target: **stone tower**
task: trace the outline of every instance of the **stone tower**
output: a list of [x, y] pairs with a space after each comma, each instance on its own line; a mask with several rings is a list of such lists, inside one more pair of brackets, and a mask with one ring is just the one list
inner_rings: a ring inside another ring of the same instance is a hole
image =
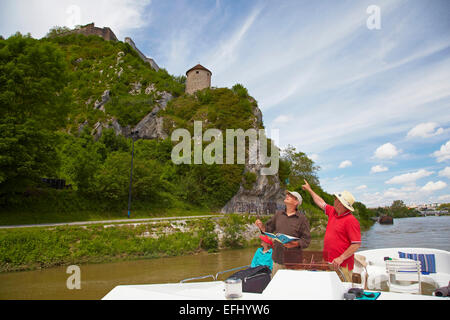
[[211, 85], [211, 75], [212, 75], [211, 71], [199, 64], [190, 69], [186, 73], [187, 78], [186, 81], [186, 86], [185, 93], [191, 94], [198, 90], [201, 90], [205, 88], [209, 88]]

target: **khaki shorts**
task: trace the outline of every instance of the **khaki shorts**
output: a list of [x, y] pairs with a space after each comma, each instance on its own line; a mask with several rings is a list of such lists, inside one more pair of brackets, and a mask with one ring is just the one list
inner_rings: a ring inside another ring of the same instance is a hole
[[339, 277], [342, 282], [352, 282], [352, 270], [349, 270], [348, 267], [339, 267], [339, 269], [341, 272], [336, 271]]

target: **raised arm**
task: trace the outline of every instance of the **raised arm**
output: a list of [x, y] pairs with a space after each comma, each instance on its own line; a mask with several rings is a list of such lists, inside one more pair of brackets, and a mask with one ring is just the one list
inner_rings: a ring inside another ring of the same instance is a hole
[[326, 202], [312, 190], [308, 182], [304, 179], [305, 184], [303, 186], [302, 184], [302, 189], [309, 192], [313, 199], [313, 200], [317, 206], [319, 206], [323, 211], [325, 208]]

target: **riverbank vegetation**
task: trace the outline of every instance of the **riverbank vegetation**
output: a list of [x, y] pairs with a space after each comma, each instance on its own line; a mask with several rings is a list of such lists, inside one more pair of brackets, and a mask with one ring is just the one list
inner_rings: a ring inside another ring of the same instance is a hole
[[420, 212], [417, 210], [412, 208], [408, 208], [402, 200], [396, 200], [388, 207], [379, 207], [371, 210], [375, 213], [377, 217], [385, 216], [389, 216], [394, 218], [417, 217], [421, 216]]
[[[265, 222], [271, 217], [265, 216], [230, 214], [223, 217], [217, 217], [156, 222], [103, 224], [75, 226], [39, 227], [0, 229], [0, 272], [32, 270], [64, 265], [107, 262], [125, 260], [146, 259], [193, 254], [203, 251], [214, 252], [224, 249], [234, 249], [250, 247], [256, 247], [261, 243], [259, 238], [260, 232], [253, 222], [258, 218]], [[312, 227], [311, 235], [313, 239], [322, 238], [324, 230], [317, 225]]]
[[167, 222], [114, 225], [62, 226], [47, 228], [34, 228], [6, 229], [0, 230], [0, 272], [27, 270], [63, 265], [106, 262], [110, 261], [132, 259], [153, 258], [191, 254], [204, 250], [210, 252], [215, 252], [220, 249], [241, 248], [260, 244], [259, 233], [254, 225], [255, 217], [240, 215], [229, 215], [222, 218], [192, 219]]

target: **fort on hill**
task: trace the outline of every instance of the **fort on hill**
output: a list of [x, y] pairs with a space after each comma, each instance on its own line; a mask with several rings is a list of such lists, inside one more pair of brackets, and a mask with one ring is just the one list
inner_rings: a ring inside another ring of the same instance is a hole
[[73, 30], [67, 32], [61, 35], [73, 34], [73, 33], [86, 35], [87, 36], [92, 35], [96, 35], [101, 37], [108, 41], [118, 41], [117, 37], [116, 36], [112, 30], [108, 27], [101, 28], [97, 27], [96, 28], [94, 23], [91, 23]]
[[[59, 36], [63, 36], [73, 34], [81, 34], [86, 36], [95, 35], [102, 37], [105, 41], [118, 41], [117, 37], [112, 30], [108, 27], [100, 28], [95, 26], [94, 22], [89, 24], [85, 25], [69, 31], [59, 34]], [[125, 37], [124, 42], [128, 43], [137, 53], [144, 62], [149, 63], [152, 68], [156, 71], [158, 71], [159, 67], [156, 62], [152, 59], [147, 57], [138, 49], [133, 40], [129, 37]]]

